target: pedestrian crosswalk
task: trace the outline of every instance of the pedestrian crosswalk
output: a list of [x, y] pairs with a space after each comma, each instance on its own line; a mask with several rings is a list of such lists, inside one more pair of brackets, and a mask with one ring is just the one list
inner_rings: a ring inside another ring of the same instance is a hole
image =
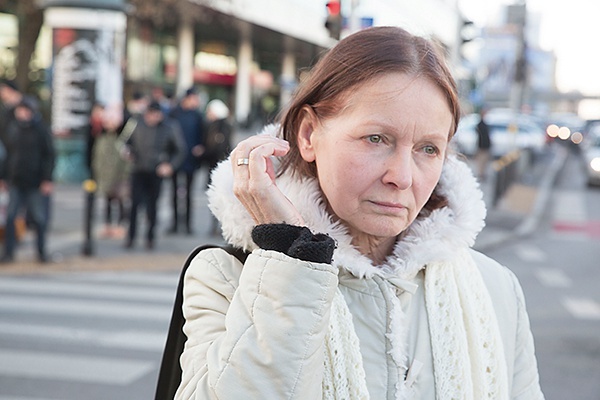
[[[551, 227], [547, 238], [554, 246], [543, 243], [539, 246], [529, 242], [521, 243], [514, 246], [514, 254], [529, 266], [538, 283], [545, 287], [553, 290], [553, 296], [557, 298], [561, 306], [575, 319], [600, 321], [600, 303], [598, 298], [587, 296], [578, 287], [582, 282], [574, 281], [572, 275], [577, 273], [578, 266], [573, 257], [568, 257], [557, 264], [555, 258], [547, 254], [548, 250], [556, 251], [556, 248], [564, 248], [563, 255], [575, 251], [572, 243], [580, 243], [583, 248], [597, 240], [599, 229], [595, 229], [596, 223], [590, 219], [586, 193], [584, 190], [558, 190], [553, 191], [549, 213], [551, 218]], [[574, 291], [578, 296], [573, 296]]]
[[[0, 400], [17, 399], [24, 400], [59, 399], [123, 399], [140, 400], [152, 397], [172, 308], [178, 276], [177, 272], [122, 271], [118, 272], [59, 273], [31, 276], [0, 276]], [[88, 387], [95, 388], [84, 395], [82, 391]]]

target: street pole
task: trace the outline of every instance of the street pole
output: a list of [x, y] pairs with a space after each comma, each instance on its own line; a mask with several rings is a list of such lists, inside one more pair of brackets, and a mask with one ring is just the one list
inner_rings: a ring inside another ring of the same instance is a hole
[[517, 28], [517, 48], [515, 62], [515, 70], [511, 98], [511, 107], [516, 113], [520, 113], [525, 102], [525, 97], [527, 82], [527, 60], [526, 55], [527, 51], [526, 28], [526, 20], [527, 16], [526, 1], [522, 0], [520, 3], [512, 6], [514, 11], [511, 22], [515, 24]]
[[516, 148], [516, 137], [519, 130], [518, 116], [523, 110], [527, 81], [527, 62], [526, 55], [527, 51], [526, 32], [526, 16], [527, 12], [526, 5], [526, 0], [521, 0], [520, 3], [509, 6], [508, 22], [514, 24], [517, 30], [517, 47], [515, 60], [513, 84], [511, 89], [511, 109], [513, 110], [514, 118], [513, 124], [509, 128], [512, 138], [513, 148]]

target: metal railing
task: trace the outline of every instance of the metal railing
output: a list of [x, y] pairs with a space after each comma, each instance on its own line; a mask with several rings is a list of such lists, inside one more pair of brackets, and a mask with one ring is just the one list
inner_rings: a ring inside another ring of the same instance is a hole
[[525, 161], [521, 150], [514, 150], [491, 163], [494, 174], [494, 180], [492, 203], [495, 208], [499, 201], [513, 183], [518, 180], [522, 171], [521, 167]]

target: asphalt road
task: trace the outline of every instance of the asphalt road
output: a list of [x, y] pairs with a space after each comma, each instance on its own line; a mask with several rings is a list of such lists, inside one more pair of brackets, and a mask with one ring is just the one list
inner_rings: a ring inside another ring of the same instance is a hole
[[571, 154], [559, 174], [548, 205], [538, 228], [530, 235], [505, 243], [487, 253], [513, 270], [519, 278], [524, 290], [536, 346], [542, 388], [548, 400], [600, 400], [600, 290], [600, 215], [600, 188], [588, 188], [583, 178], [581, 164], [576, 155]]

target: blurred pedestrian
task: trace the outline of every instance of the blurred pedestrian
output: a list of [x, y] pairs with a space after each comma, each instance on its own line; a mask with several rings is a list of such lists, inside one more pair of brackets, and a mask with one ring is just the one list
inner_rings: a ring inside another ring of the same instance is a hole
[[147, 218], [146, 249], [154, 249], [156, 219], [157, 213], [157, 202], [160, 194], [162, 179], [171, 176], [174, 170], [184, 161], [186, 149], [179, 125], [171, 119], [166, 119], [158, 102], [151, 102], [141, 118], [136, 124], [128, 137], [124, 137], [125, 145], [123, 149], [124, 156], [132, 162], [131, 183], [131, 205], [129, 219], [129, 232], [124, 246], [129, 249], [133, 247], [137, 229], [137, 214], [140, 206], [145, 205]]
[[263, 125], [267, 125], [273, 122], [273, 119], [277, 110], [277, 105], [276, 100], [273, 95], [267, 94], [262, 97], [260, 104], [261, 104], [261, 111], [262, 121]]
[[124, 112], [123, 121], [125, 125], [130, 118], [140, 118], [145, 111], [148, 105], [148, 100], [141, 91], [137, 91], [133, 93], [133, 94], [131, 99], [127, 102]]
[[130, 169], [130, 163], [121, 156], [119, 149], [119, 132], [120, 121], [113, 116], [105, 114], [102, 118], [102, 131], [95, 141], [92, 154], [92, 169], [94, 178], [97, 183], [97, 193], [105, 199], [104, 220], [104, 225], [100, 235], [107, 238], [123, 238], [125, 233], [123, 225], [127, 218], [126, 205], [128, 194], [128, 181]]
[[0, 179], [0, 187], [8, 189], [9, 197], [6, 219], [4, 255], [0, 258], [2, 262], [13, 262], [16, 244], [15, 225], [15, 220], [22, 208], [26, 209], [29, 216], [37, 228], [37, 248], [38, 260], [43, 263], [48, 260], [46, 249], [46, 233], [48, 221], [48, 209], [45, 202], [45, 197], [49, 196], [53, 189], [52, 176], [55, 159], [54, 149], [51, 137], [39, 113], [36, 100], [30, 97], [24, 97], [14, 110], [15, 122], [9, 126], [6, 138], [7, 160], [3, 175]]
[[477, 151], [475, 157], [478, 177], [481, 181], [485, 181], [487, 177], [487, 171], [491, 157], [491, 144], [490, 129], [485, 119], [487, 112], [487, 108], [482, 108], [479, 113], [480, 115], [480, 120], [476, 127], [477, 137]]
[[0, 140], [6, 146], [6, 138], [8, 127], [15, 119], [14, 114], [14, 110], [21, 101], [23, 96], [15, 82], [8, 80], [3, 80], [0, 84], [0, 99], [1, 103], [0, 114]]
[[[200, 164], [200, 157], [204, 151], [203, 145], [204, 125], [203, 117], [200, 111], [200, 99], [194, 88], [189, 88], [178, 105], [171, 113], [171, 117], [179, 123], [186, 145], [187, 150], [185, 159], [178, 169], [172, 174], [172, 224], [168, 230], [168, 233], [177, 233], [178, 229], [180, 216], [179, 209], [179, 197], [185, 197], [185, 209], [184, 213], [186, 234], [193, 234], [192, 223], [192, 214], [193, 206], [192, 202], [193, 186], [194, 177]], [[184, 181], [184, 186], [181, 188], [181, 177]]]
[[[229, 121], [229, 109], [224, 102], [218, 99], [214, 99], [207, 104], [206, 111], [207, 126], [204, 143], [205, 145], [204, 153], [202, 157], [203, 163], [206, 167], [207, 171], [206, 187], [209, 187], [211, 183], [211, 172], [219, 162], [226, 158], [231, 150], [232, 127]], [[218, 222], [211, 213], [211, 224], [210, 231], [212, 235], [218, 235]]]
[[169, 114], [172, 106], [171, 101], [168, 96], [167, 97], [163, 88], [159, 86], [152, 87], [150, 102], [157, 102], [160, 106], [161, 110], [165, 116]]
[[[207, 105], [205, 115], [206, 116], [207, 124], [204, 142], [204, 152], [202, 156], [202, 161], [208, 168], [209, 176], [212, 169], [221, 161], [226, 158], [231, 150], [232, 128], [229, 118], [230, 111], [223, 101], [217, 99], [213, 99]], [[207, 180], [207, 186], [210, 182], [210, 176]]]

